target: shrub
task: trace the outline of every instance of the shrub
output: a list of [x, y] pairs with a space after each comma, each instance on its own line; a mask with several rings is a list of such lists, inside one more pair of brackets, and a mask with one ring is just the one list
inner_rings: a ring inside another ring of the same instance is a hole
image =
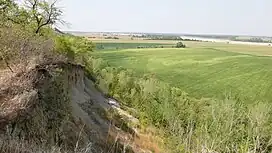
[[55, 51], [66, 56], [69, 60], [74, 60], [75, 56], [75, 51], [74, 51], [72, 46], [72, 42], [70, 38], [66, 36], [59, 36], [55, 38]]
[[182, 42], [178, 42], [176, 45], [176, 48], [185, 48], [186, 47]]
[[70, 61], [75, 61], [83, 64], [83, 62], [87, 59], [85, 59], [88, 55], [88, 53], [92, 52], [95, 46], [94, 45], [92, 42], [84, 38], [80, 37], [64, 35], [60, 35], [55, 38], [55, 51], [61, 54], [66, 56]]

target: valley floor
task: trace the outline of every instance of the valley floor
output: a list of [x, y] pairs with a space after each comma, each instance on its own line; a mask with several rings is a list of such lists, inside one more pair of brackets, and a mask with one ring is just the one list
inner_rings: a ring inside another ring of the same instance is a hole
[[[199, 98], [204, 97], [224, 98], [226, 96], [233, 96], [243, 98], [249, 101], [260, 100], [268, 101], [272, 100], [272, 83], [271, 79], [272, 71], [272, 58], [264, 56], [253, 55], [259, 50], [255, 50], [254, 54], [249, 54], [255, 47], [245, 46], [240, 46], [232, 47], [222, 46], [218, 45], [219, 46], [207, 47], [196, 46], [192, 48], [179, 49], [171, 48], [159, 48], [137, 49], [114, 50], [102, 51], [96, 51], [93, 55], [109, 62], [109, 64], [117, 67], [121, 66], [122, 67], [136, 71], [135, 75], [140, 76], [147, 73], [152, 74], [161, 80], [174, 86], [182, 89], [191, 95]], [[246, 47], [248, 47], [245, 53], [240, 53]], [[272, 53], [272, 51], [266, 50], [266, 52]], [[259, 48], [260, 52], [265, 49]]]

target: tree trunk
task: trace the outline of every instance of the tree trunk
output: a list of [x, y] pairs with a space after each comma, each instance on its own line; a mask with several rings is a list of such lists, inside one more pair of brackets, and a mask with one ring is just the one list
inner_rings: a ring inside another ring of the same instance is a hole
[[38, 26], [38, 27], [35, 32], [37, 34], [40, 32], [41, 26]]
[[10, 66], [6, 59], [4, 59], [4, 61], [6, 65], [13, 74], [14, 72]]

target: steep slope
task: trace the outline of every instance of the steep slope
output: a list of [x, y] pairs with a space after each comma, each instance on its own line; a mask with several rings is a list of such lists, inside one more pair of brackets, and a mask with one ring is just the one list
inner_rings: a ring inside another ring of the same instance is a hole
[[95, 86], [94, 82], [87, 77], [83, 66], [64, 62], [51, 63], [41, 64], [33, 66], [24, 72], [8, 75], [1, 75], [0, 86], [0, 152], [38, 152], [44, 150], [51, 152], [123, 152], [149, 152], [147, 148], [143, 149], [134, 141], [135, 138], [139, 140], [138, 134], [135, 129], [139, 123], [137, 119], [115, 105], [110, 104], [108, 98], [101, 93]]

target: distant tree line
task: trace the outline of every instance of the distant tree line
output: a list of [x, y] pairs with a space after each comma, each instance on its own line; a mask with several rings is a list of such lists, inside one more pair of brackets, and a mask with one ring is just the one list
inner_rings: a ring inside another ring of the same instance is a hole
[[236, 41], [249, 42], [264, 43], [271, 43], [272, 41], [270, 40], [263, 40], [265, 39], [255, 37], [247, 39], [240, 39], [237, 37], [233, 37], [229, 40]]
[[[158, 39], [167, 40], [171, 39], [169, 40], [173, 40], [177, 39], [180, 40], [182, 39], [179, 35], [174, 35], [164, 34], [166, 35], [158, 34], [145, 34], [141, 35], [134, 35], [131, 37], [140, 38], [145, 38]], [[237, 37], [236, 36], [230, 35], [192, 35], [189, 34], [185, 35], [182, 36], [194, 37], [205, 38], [224, 39], [229, 39], [233, 37]], [[194, 41], [198, 41], [199, 40], [191, 39], [183, 39], [183, 40], [187, 41], [186, 40]]]
[[151, 40], [184, 40], [179, 36], [166, 36], [160, 35], [162, 36], [153, 36], [147, 37]]
[[[266, 37], [269, 39], [266, 39], [258, 37], [250, 37], [247, 39], [242, 39], [237, 36], [233, 35], [192, 35], [188, 34], [190, 35], [185, 35], [183, 36], [194, 37], [204, 38], [217, 39], [223, 39], [235, 41], [249, 42], [266, 43], [272, 43], [272, 38]], [[150, 40], [168, 40], [185, 41], [191, 41], [206, 42], [206, 41], [194, 39], [190, 39], [186, 38], [185, 39], [177, 35], [170, 35], [164, 34], [166, 35], [160, 34], [144, 34], [142, 35], [133, 35], [132, 38], [144, 38]]]
[[105, 39], [118, 39], [120, 38], [113, 36], [115, 37], [108, 36], [110, 37], [105, 37]]
[[137, 35], [133, 35], [132, 38], [132, 39], [135, 38], [145, 38], [149, 40], [168, 40], [183, 41], [197, 41], [201, 42], [203, 40], [191, 39], [185, 39], [179, 36], [171, 35], [140, 35], [142, 36]]
[[164, 48], [164, 46], [137, 46], [138, 49], [143, 48]]
[[189, 35], [185, 35], [183, 36], [194, 37], [204, 38], [217, 39], [230, 39], [234, 37], [235, 37], [237, 36], [229, 35], [191, 35], [187, 34]]

